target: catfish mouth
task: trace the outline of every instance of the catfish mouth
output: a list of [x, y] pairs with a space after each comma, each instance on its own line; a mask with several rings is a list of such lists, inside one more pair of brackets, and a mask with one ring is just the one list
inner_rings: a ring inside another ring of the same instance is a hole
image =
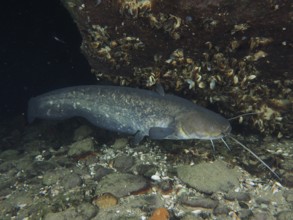
[[194, 139], [195, 137], [195, 139], [206, 140], [215, 140], [223, 138], [223, 137], [227, 135], [225, 135], [221, 132], [216, 132], [218, 133], [197, 133], [194, 135], [195, 134], [191, 135], [189, 136], [191, 136], [190, 139]]
[[183, 139], [193, 139], [210, 140], [214, 140], [221, 139], [224, 137], [229, 136], [232, 129], [230, 125], [226, 126], [221, 129], [217, 129], [213, 131], [212, 130], [208, 131], [202, 131], [190, 132], [182, 127], [180, 129], [180, 133], [183, 134]]
[[211, 134], [212, 133], [208, 134], [198, 135], [200, 139], [213, 140], [221, 139], [227, 136], [229, 136], [232, 129], [231, 125], [229, 124], [228, 126], [222, 127], [224, 128], [219, 131], [220, 132], [215, 132]]
[[230, 135], [232, 128], [230, 124], [225, 128], [224, 129], [221, 134], [223, 138], [224, 137]]

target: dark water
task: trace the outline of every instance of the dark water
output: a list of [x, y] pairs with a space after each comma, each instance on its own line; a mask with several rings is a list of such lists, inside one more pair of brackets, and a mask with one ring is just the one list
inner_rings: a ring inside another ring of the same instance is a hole
[[8, 1], [2, 4], [1, 21], [0, 50], [0, 73], [1, 77], [0, 84], [0, 92], [1, 96], [0, 109], [0, 114], [4, 116], [11, 116], [20, 114], [25, 112], [28, 99], [31, 97], [52, 89], [73, 85], [84, 84], [90, 84], [94, 77], [89, 71], [88, 63], [80, 52], [80, 48], [81, 38], [75, 24], [66, 10], [58, 0], [54, 0], [46, 2], [42, 2], [34, 0], [28, 1], [19, 1], [14, 0]]

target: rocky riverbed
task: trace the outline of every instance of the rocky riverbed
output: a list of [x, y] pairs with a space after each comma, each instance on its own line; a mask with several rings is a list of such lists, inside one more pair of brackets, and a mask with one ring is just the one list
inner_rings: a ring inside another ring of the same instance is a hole
[[238, 135], [238, 139], [243, 141], [271, 166], [283, 178], [287, 175], [286, 181], [281, 183], [268, 171], [246, 152], [231, 142], [232, 151], [228, 151], [220, 142], [216, 144], [216, 151], [214, 155], [209, 141], [152, 141], [146, 140], [138, 146], [134, 147], [129, 144], [130, 137], [120, 135], [97, 129], [81, 119], [74, 119], [61, 122], [38, 121], [30, 125], [25, 125], [23, 117], [19, 117], [12, 121], [2, 120], [0, 132], [1, 138], [0, 167], [1, 176], [0, 185], [0, 219], [7, 219], [127, 219], [246, 219], [292, 219], [293, 192], [289, 174], [292, 169], [292, 140], [277, 141], [271, 138], [266, 138], [262, 142], [258, 142], [256, 137], [245, 137]]

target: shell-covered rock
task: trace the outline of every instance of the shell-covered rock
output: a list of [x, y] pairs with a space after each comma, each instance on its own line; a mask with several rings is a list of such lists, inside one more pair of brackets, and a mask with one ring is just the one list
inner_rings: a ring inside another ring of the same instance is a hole
[[93, 72], [99, 80], [107, 80], [117, 84], [144, 87], [150, 87], [157, 83], [161, 83], [170, 93], [178, 93], [187, 98], [192, 99], [203, 105], [212, 107], [227, 117], [232, 117], [244, 113], [253, 112], [257, 114], [245, 118], [244, 122], [251, 128], [265, 134], [273, 134], [279, 138], [292, 136], [292, 86], [293, 82], [290, 65], [292, 58], [289, 51], [292, 46], [291, 38], [292, 28], [292, 16], [289, 12], [290, 2], [286, 1], [276, 5], [273, 1], [256, 2], [238, 1], [237, 3], [218, 0], [211, 1], [193, 0], [178, 1], [136, 0], [105, 1], [75, 0], [63, 0], [63, 4], [70, 12], [77, 24], [83, 39], [81, 48], [92, 68]]

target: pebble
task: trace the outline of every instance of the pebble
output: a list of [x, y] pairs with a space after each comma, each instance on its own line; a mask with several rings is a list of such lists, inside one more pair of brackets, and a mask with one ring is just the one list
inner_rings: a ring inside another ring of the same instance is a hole
[[293, 212], [292, 210], [290, 211], [283, 211], [279, 213], [278, 212], [277, 219], [278, 220], [292, 220], [293, 218]]
[[113, 195], [110, 193], [105, 193], [99, 196], [97, 196], [93, 199], [92, 204], [96, 205], [97, 206], [102, 209], [107, 209], [112, 207], [118, 204], [118, 198]]
[[5, 173], [9, 171], [10, 170], [14, 169], [15, 167], [15, 163], [12, 161], [4, 161], [6, 162], [2, 162], [0, 165], [0, 171], [1, 173]]
[[158, 186], [159, 188], [163, 194], [167, 194], [173, 189], [173, 185], [172, 181], [168, 180], [164, 180], [160, 182], [159, 181]]
[[196, 216], [193, 214], [187, 214], [180, 219], [182, 220], [202, 220], [204, 219], [199, 216]]
[[204, 193], [211, 194], [219, 191], [228, 192], [232, 188], [239, 185], [238, 177], [240, 176], [240, 172], [235, 169], [228, 168], [228, 164], [221, 160], [217, 160], [212, 163], [206, 163], [206, 162], [193, 166], [186, 165], [178, 167], [177, 170], [178, 177], [185, 183], [189, 185], [199, 191]]
[[114, 170], [113, 169], [105, 168], [101, 166], [99, 166], [95, 168], [94, 179], [98, 181], [99, 181], [105, 176], [109, 174], [114, 172]]
[[287, 190], [285, 191], [283, 196], [284, 196], [287, 202], [293, 203], [293, 189], [289, 189], [291, 190]]
[[283, 160], [285, 161], [281, 163], [281, 167], [286, 170], [292, 172], [293, 170], [293, 159], [285, 159], [287, 160]]
[[288, 173], [290, 172], [286, 173], [284, 173], [286, 174], [282, 176], [283, 178], [283, 184], [288, 187], [292, 188], [293, 186], [293, 173]]
[[77, 174], [73, 173], [69, 173], [71, 174], [64, 175], [62, 179], [61, 184], [64, 188], [65, 190], [69, 190], [75, 187], [80, 186], [82, 185], [82, 181], [81, 177]]
[[126, 145], [128, 145], [128, 139], [124, 138], [117, 138], [112, 146], [112, 148], [116, 149], [116, 150], [125, 148]]
[[96, 190], [96, 195], [99, 195], [105, 193], [110, 193], [119, 198], [126, 196], [143, 189], [147, 187], [147, 182], [145, 178], [141, 176], [129, 174], [115, 173], [111, 173], [113, 174], [109, 174], [101, 179], [101, 180], [98, 184]]
[[250, 218], [253, 214], [253, 212], [249, 209], [242, 209], [238, 211], [238, 215], [240, 219], [249, 219], [249, 216]]
[[232, 190], [231, 190], [225, 195], [225, 199], [232, 201], [236, 200], [239, 201], [249, 201], [251, 198], [249, 194], [250, 193], [244, 192], [236, 192]]
[[84, 217], [84, 219], [88, 219], [92, 218], [98, 213], [99, 209], [93, 205], [89, 203], [85, 202], [83, 203], [78, 205], [76, 209], [76, 210], [79, 214], [80, 215]]
[[94, 142], [92, 138], [88, 138], [78, 141], [75, 142], [69, 146], [68, 156], [72, 157], [77, 156], [79, 156], [86, 153], [94, 151]]
[[48, 161], [35, 161], [34, 163], [33, 161], [32, 168], [33, 169], [37, 172], [44, 172], [46, 171], [55, 169], [58, 165], [55, 163]]
[[282, 177], [283, 181], [282, 182], [283, 185], [291, 188], [293, 187], [293, 159], [288, 159], [284, 160], [281, 164], [281, 167], [286, 171], [284, 175]]
[[0, 155], [0, 159], [6, 161], [13, 160], [19, 158], [19, 151], [10, 149], [8, 150], [3, 151]]
[[67, 168], [73, 167], [75, 164], [70, 158], [66, 157], [61, 157], [59, 158], [54, 158], [54, 159], [59, 166]]
[[207, 198], [198, 198], [194, 199], [184, 198], [186, 199], [182, 199], [181, 203], [184, 205], [185, 205], [193, 207], [198, 207], [210, 209], [214, 209], [219, 203], [220, 202]]
[[49, 213], [45, 215], [44, 220], [67, 220], [71, 219], [78, 220], [90, 219], [94, 217], [98, 212], [98, 208], [88, 203], [81, 203], [77, 208], [71, 207], [63, 211], [54, 213], [52, 212]]
[[270, 214], [265, 212], [260, 212], [262, 213], [253, 213], [253, 216], [251, 216], [250, 220], [275, 220], [275, 217]]
[[130, 171], [131, 167], [133, 166], [135, 161], [133, 157], [132, 156], [122, 155], [123, 156], [119, 156], [114, 159], [113, 167], [119, 171], [122, 172], [126, 172]]
[[246, 203], [242, 201], [238, 201], [239, 206], [243, 209], [249, 209], [249, 205]]
[[231, 210], [230, 208], [225, 205], [218, 205], [218, 206], [214, 208], [213, 213], [215, 215], [228, 215]]
[[261, 205], [262, 204], [269, 205], [270, 204], [270, 200], [268, 198], [262, 197], [258, 197], [260, 198], [256, 198], [255, 200], [257, 204]]
[[64, 175], [67, 175], [68, 171], [65, 169], [59, 169], [61, 170], [48, 171], [44, 173], [42, 180], [43, 185], [47, 186], [51, 186], [51, 185], [55, 184], [62, 179]]
[[165, 208], [158, 208], [155, 210], [154, 211], [151, 216], [148, 220], [168, 220], [170, 217], [170, 215], [167, 209]]
[[79, 141], [86, 138], [86, 137], [90, 136], [93, 132], [93, 131], [89, 126], [85, 125], [82, 125], [74, 131], [74, 133], [73, 140], [75, 141]]
[[154, 165], [148, 164], [141, 164], [137, 166], [136, 169], [139, 175], [140, 175], [150, 178], [154, 175], [155, 175], [158, 169], [158, 167]]

